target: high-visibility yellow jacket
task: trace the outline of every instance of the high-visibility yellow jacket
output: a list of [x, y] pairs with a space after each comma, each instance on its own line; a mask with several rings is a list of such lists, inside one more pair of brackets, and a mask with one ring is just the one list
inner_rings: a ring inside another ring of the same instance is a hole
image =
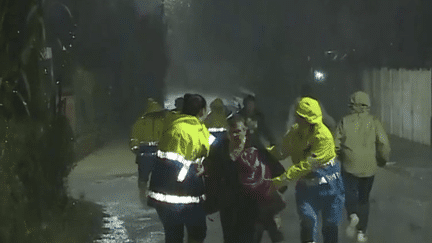
[[283, 175], [278, 178], [281, 180], [296, 180], [312, 172], [313, 168], [327, 163], [336, 157], [335, 147], [332, 134], [328, 128], [323, 123], [321, 110], [318, 101], [307, 97], [301, 99], [296, 109], [296, 113], [302, 117], [304, 117], [312, 126], [303, 127], [296, 123], [292, 127], [284, 137], [278, 152], [272, 151], [281, 161], [291, 155], [293, 164]]
[[228, 126], [226, 114], [224, 109], [224, 105], [221, 99], [217, 97], [210, 105], [211, 111], [210, 113], [204, 121], [204, 122], [206, 126], [209, 130], [211, 132], [221, 132], [226, 130]]
[[172, 204], [179, 204], [202, 203], [204, 199], [204, 185], [203, 180], [198, 174], [198, 170], [204, 158], [208, 156], [210, 145], [210, 134], [202, 121], [194, 116], [173, 113], [169, 115], [168, 120], [165, 124], [156, 155], [158, 159], [152, 172], [152, 177], [151, 177], [148, 197], [150, 206], [154, 206], [155, 203]]
[[159, 151], [172, 152], [182, 155], [186, 160], [195, 160], [199, 158], [207, 156], [209, 149], [209, 142], [210, 134], [202, 121], [198, 117], [182, 114], [171, 114], [169, 119], [172, 121], [167, 121], [161, 138], [159, 142]]
[[140, 117], [136, 121], [132, 128], [129, 145], [132, 150], [138, 149], [140, 145], [145, 145], [156, 146], [162, 133], [164, 123], [165, 113], [162, 108], [158, 103], [154, 101], [150, 101], [148, 105], [147, 111]]

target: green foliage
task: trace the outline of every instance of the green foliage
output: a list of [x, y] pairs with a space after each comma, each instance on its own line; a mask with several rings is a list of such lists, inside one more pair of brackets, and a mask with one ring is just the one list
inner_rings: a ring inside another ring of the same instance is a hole
[[66, 194], [65, 181], [75, 162], [73, 151], [72, 131], [66, 118], [60, 114], [55, 114], [53, 108], [55, 93], [55, 87], [45, 76], [39, 65], [40, 54], [45, 44], [43, 15], [39, 1], [16, 1], [0, 0], [0, 152], [0, 218], [0, 242], [50, 242], [54, 240], [54, 233], [46, 228], [59, 216], [55, 213], [64, 210], [69, 202]]

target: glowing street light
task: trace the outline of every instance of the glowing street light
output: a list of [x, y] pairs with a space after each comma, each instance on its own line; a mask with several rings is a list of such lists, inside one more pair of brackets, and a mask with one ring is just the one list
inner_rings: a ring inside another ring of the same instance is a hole
[[321, 71], [316, 70], [315, 69], [314, 74], [315, 81], [320, 82], [324, 81], [326, 77], [326, 74], [325, 73]]

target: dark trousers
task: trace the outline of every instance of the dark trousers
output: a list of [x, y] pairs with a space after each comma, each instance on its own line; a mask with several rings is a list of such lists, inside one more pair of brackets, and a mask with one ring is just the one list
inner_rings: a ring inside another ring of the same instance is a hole
[[160, 205], [156, 206], [156, 210], [161, 221], [164, 227], [165, 235], [165, 243], [183, 243], [184, 233], [184, 226], [187, 229], [188, 239], [192, 239], [198, 242], [203, 242], [206, 236], [207, 227], [206, 224], [206, 214], [203, 209], [202, 204], [169, 204], [165, 205]]
[[255, 236], [254, 243], [259, 243], [261, 242], [264, 231], [266, 231], [270, 237], [273, 243], [280, 242], [284, 241], [284, 234], [279, 230], [274, 217], [286, 207], [286, 204], [278, 192], [273, 192], [273, 202], [270, 204], [260, 205], [258, 210], [259, 216], [256, 222], [256, 227], [255, 225], [256, 231]]
[[269, 236], [270, 236], [272, 242], [274, 243], [283, 241], [284, 239], [283, 233], [279, 230], [276, 223], [274, 219], [274, 214], [270, 214], [262, 217], [258, 220], [255, 226], [255, 230], [256, 230], [254, 239], [253, 243], [260, 243], [262, 239], [264, 231], [267, 231]]
[[345, 193], [346, 200], [345, 205], [348, 215], [348, 216], [354, 213], [359, 217], [359, 224], [357, 225], [357, 229], [365, 232], [367, 228], [369, 212], [370, 205], [369, 200], [370, 193], [373, 185], [374, 180], [374, 176], [370, 177], [357, 177], [343, 170], [342, 171], [342, 176], [344, 183], [346, 192]]
[[136, 157], [136, 162], [138, 165], [138, 183], [145, 182], [145, 183], [149, 180], [149, 176], [154, 167], [156, 157], [155, 153], [157, 152], [157, 147], [155, 146], [141, 146], [139, 151]]
[[220, 210], [220, 214], [221, 222], [223, 233], [224, 243], [252, 243], [255, 235], [255, 223], [257, 219], [258, 215], [257, 213], [258, 209], [257, 204], [252, 201], [245, 201], [244, 203], [233, 205]]

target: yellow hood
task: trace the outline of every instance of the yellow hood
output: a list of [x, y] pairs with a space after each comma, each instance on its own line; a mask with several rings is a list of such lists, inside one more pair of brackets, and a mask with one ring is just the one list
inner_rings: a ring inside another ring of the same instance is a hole
[[220, 98], [216, 98], [210, 105], [210, 107], [212, 111], [217, 110], [223, 110], [224, 106], [223, 102]]
[[349, 105], [353, 113], [360, 113], [369, 112], [371, 104], [371, 102], [368, 94], [364, 92], [360, 91], [358, 91], [351, 95], [350, 99], [350, 103]]
[[157, 102], [151, 98], [149, 98], [147, 102], [147, 108], [146, 113], [155, 112], [155, 111], [159, 111], [163, 110], [163, 107]]
[[312, 98], [308, 97], [304, 97], [302, 98], [301, 98], [298, 104], [296, 109], [296, 113], [302, 117], [304, 117], [308, 123], [315, 124], [322, 123], [322, 112], [319, 104], [318, 101]]

